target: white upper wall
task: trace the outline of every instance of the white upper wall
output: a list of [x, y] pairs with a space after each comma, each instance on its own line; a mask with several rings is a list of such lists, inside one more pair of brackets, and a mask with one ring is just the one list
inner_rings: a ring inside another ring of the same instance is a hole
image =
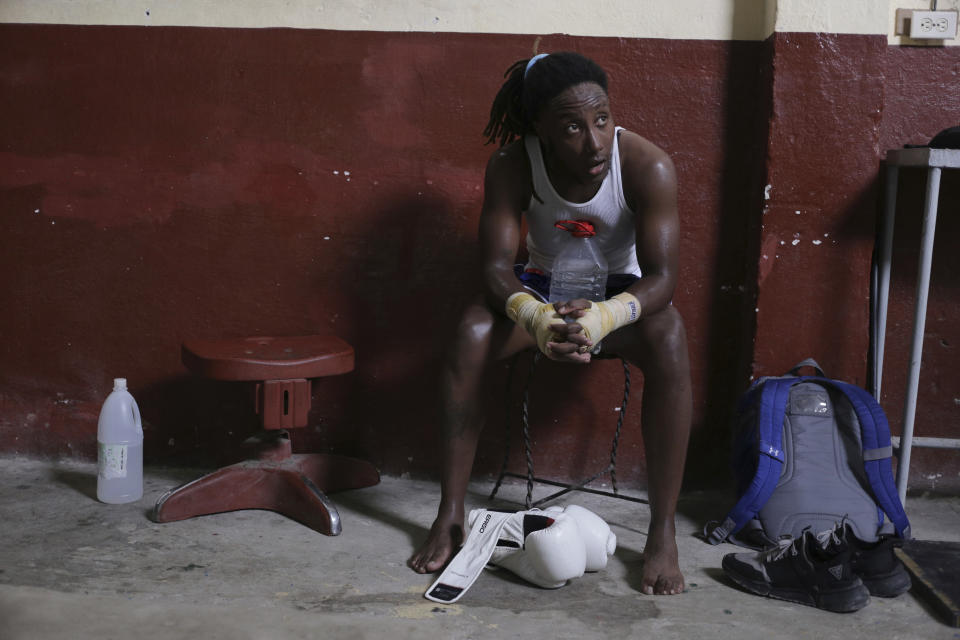
[[888, 0], [780, 0], [776, 3], [776, 32], [808, 32], [870, 34], [887, 34]]
[[[931, 8], [928, 0], [595, 0], [591, 2], [577, 0], [339, 0], [0, 0], [0, 22], [120, 25], [165, 25], [252, 28], [281, 27], [345, 30], [541, 34], [564, 33], [572, 35], [678, 39], [763, 40], [774, 32], [805, 32], [886, 34], [893, 45], [901, 40], [893, 35], [895, 8]], [[960, 0], [940, 0], [939, 9], [958, 8]]]
[[763, 39], [766, 0], [595, 0], [591, 3], [580, 0], [293, 0], [46, 0], [0, 0], [0, 22], [22, 22], [123, 25], [175, 25], [241, 27], [287, 27], [347, 30], [541, 34], [560, 33], [589, 36], [640, 37], [707, 39]]

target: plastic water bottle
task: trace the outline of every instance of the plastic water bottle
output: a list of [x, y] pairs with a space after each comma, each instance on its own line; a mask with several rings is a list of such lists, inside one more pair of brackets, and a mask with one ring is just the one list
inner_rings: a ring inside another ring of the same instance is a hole
[[568, 232], [572, 236], [553, 261], [548, 302], [566, 301], [582, 298], [593, 301], [605, 301], [608, 267], [606, 259], [599, 250], [593, 237], [595, 233], [593, 224], [588, 221], [563, 220], [556, 223], [556, 227]]
[[97, 498], [104, 503], [119, 504], [140, 500], [143, 493], [143, 434], [140, 414], [136, 401], [127, 390], [126, 379], [118, 378], [114, 380], [114, 388], [105, 401], [100, 412], [98, 426], [98, 467]]

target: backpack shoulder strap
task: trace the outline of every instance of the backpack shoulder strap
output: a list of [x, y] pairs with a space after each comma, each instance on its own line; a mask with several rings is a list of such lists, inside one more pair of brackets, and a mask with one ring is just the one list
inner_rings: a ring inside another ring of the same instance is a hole
[[757, 469], [751, 482], [724, 520], [710, 531], [706, 532], [708, 542], [714, 545], [724, 541], [730, 535], [737, 532], [752, 518], [767, 501], [775, 489], [780, 477], [784, 460], [784, 454], [782, 448], [782, 430], [786, 407], [791, 387], [804, 378], [787, 377], [789, 378], [770, 378], [764, 382], [759, 394], [757, 417]]
[[881, 509], [890, 519], [898, 536], [905, 539], [910, 538], [910, 525], [894, 483], [892, 469], [892, 449], [889, 424], [883, 411], [872, 395], [859, 387], [842, 381], [823, 379], [818, 381], [842, 392], [852, 405], [860, 423], [864, 465], [867, 476], [876, 499]]

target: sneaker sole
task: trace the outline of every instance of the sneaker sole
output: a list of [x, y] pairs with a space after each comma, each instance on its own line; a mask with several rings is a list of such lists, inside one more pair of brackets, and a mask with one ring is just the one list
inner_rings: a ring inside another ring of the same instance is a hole
[[855, 584], [845, 589], [825, 592], [815, 595], [806, 590], [777, 587], [765, 582], [752, 580], [736, 572], [733, 568], [729, 566], [724, 557], [723, 568], [727, 576], [739, 586], [754, 594], [777, 599], [801, 604], [833, 612], [845, 613], [853, 612], [863, 608], [869, 603], [870, 593], [862, 583]]
[[879, 597], [890, 598], [898, 596], [910, 590], [912, 586], [911, 578], [907, 572], [902, 566], [898, 566], [895, 570], [887, 574], [880, 576], [873, 576], [869, 578], [859, 575], [862, 581], [869, 591], [871, 595]]

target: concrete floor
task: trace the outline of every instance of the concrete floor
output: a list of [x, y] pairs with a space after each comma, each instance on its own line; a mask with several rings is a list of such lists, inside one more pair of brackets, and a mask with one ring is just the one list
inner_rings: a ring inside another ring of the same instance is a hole
[[[921, 639], [960, 638], [959, 630], [946, 626], [912, 592], [892, 600], [874, 599], [863, 611], [842, 615], [751, 595], [730, 586], [719, 567], [723, 554], [739, 549], [730, 545], [710, 546], [693, 536], [707, 518], [719, 515], [727, 505], [726, 497], [700, 493], [683, 495], [678, 523], [682, 567], [689, 583], [688, 593], [672, 597], [649, 597], [636, 591], [648, 512], [643, 505], [577, 493], [569, 501], [592, 509], [610, 522], [621, 543], [608, 568], [553, 591], [531, 587], [503, 571], [485, 572], [459, 603], [443, 607], [421, 597], [434, 578], [413, 573], [404, 564], [431, 522], [439, 489], [435, 483], [388, 477], [377, 487], [335, 495], [343, 521], [343, 535], [330, 539], [272, 512], [248, 511], [202, 517], [176, 523], [156, 524], [147, 518], [154, 501], [167, 489], [197, 476], [195, 470], [147, 469], [144, 499], [129, 505], [104, 505], [95, 500], [95, 465], [0, 457], [0, 640], [104, 639], [277, 640], [301, 638], [608, 638], [770, 638]], [[960, 541], [960, 498], [911, 498], [906, 506], [917, 538]], [[519, 509], [525, 485], [507, 485], [497, 508]], [[469, 499], [474, 507], [487, 506], [488, 483], [475, 482]]]

